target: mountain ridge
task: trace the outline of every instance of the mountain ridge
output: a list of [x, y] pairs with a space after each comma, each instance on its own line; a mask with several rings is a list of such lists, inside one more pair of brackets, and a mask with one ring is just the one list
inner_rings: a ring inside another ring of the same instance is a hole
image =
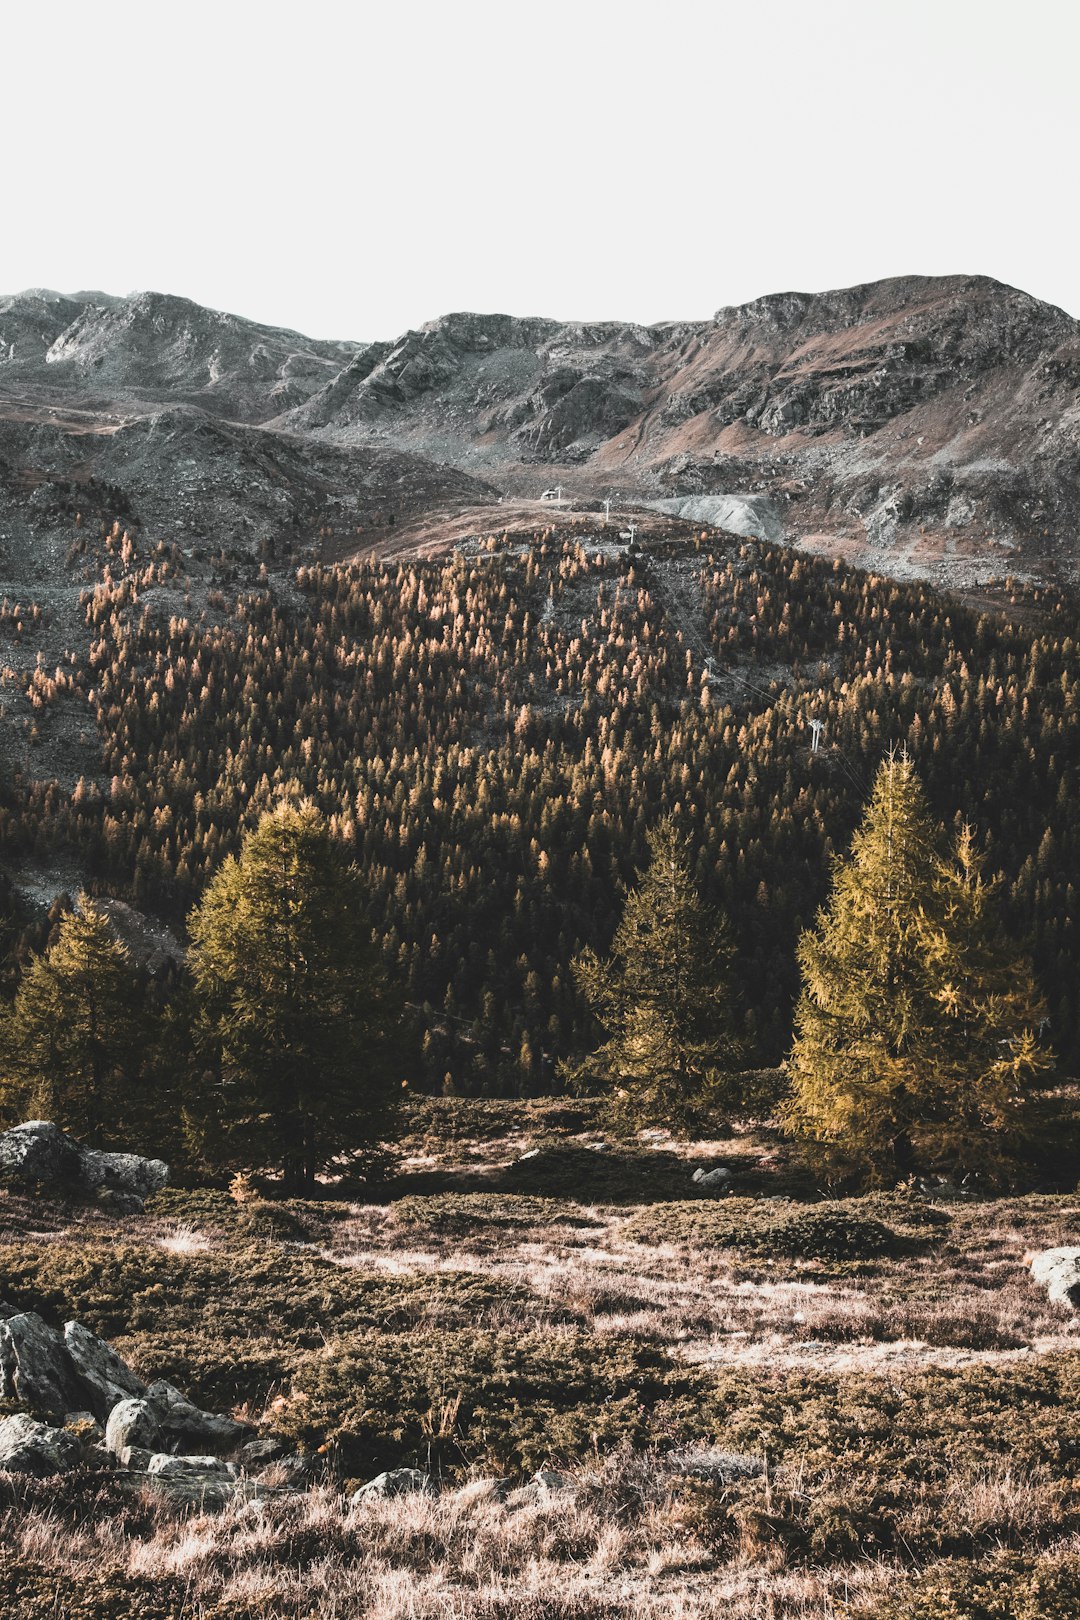
[[[264, 436], [270, 457], [308, 455], [323, 466], [325, 449], [418, 457], [398, 512], [534, 496], [558, 481], [569, 497], [593, 504], [612, 492], [622, 508], [714, 501], [718, 512], [751, 498], [767, 533], [897, 575], [927, 577], [960, 590], [1006, 573], [1073, 585], [1080, 574], [1080, 324], [1063, 311], [985, 276], [897, 277], [819, 293], [781, 292], [718, 310], [710, 320], [640, 323], [452, 312], [386, 341], [316, 340], [160, 293], [63, 295], [37, 289], [0, 300], [0, 459], [19, 456], [9, 425], [29, 410], [68, 424], [91, 463], [105, 462], [104, 437], [165, 409], [185, 407]], [[153, 467], [145, 463], [130, 491], [133, 508], [158, 506]], [[222, 521], [212, 456], [203, 467], [205, 524]], [[288, 514], [287, 529], [319, 522], [309, 499]], [[395, 510], [394, 480], [375, 492], [378, 510]]]

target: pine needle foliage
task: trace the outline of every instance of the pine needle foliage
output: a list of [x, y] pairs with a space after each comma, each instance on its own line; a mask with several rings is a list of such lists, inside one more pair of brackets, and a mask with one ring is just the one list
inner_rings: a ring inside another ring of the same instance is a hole
[[923, 1168], [999, 1181], [1027, 1135], [1037, 1079], [1052, 1061], [1035, 1034], [1045, 1015], [1029, 963], [1005, 935], [970, 827], [950, 842], [932, 818], [912, 759], [904, 752], [889, 756], [878, 772], [864, 820], [854, 837], [850, 857], [835, 867], [831, 899], [798, 946], [803, 988], [796, 1012], [796, 1037], [790, 1063], [792, 1094], [786, 1110], [789, 1127], [820, 1145], [825, 1159], [840, 1171], [860, 1170], [876, 1181], [895, 1181]]
[[266, 813], [245, 838], [239, 855], [225, 861], [189, 920], [193, 946], [189, 960], [198, 1006], [198, 1035], [219, 1076], [204, 1134], [208, 1146], [220, 1130], [224, 1161], [233, 1164], [279, 1167], [287, 1187], [311, 1186], [332, 1157], [375, 1140], [387, 1124], [387, 1109], [395, 1088], [400, 1006], [385, 980], [372, 940], [363, 882], [312, 803], [285, 803]]
[[143, 1034], [140, 986], [125, 949], [116, 938], [107, 915], [81, 893], [77, 910], [62, 915], [54, 941], [27, 964], [13, 1002], [0, 1025], [2, 1064], [1, 1095], [7, 1112], [53, 1120], [83, 1142], [95, 1144], [116, 1134], [132, 1102]]
[[578, 1085], [599, 1084], [610, 1096], [614, 1115], [635, 1126], [650, 1123], [688, 1124], [702, 1116], [724, 1116], [730, 1110], [738, 1045], [733, 1032], [733, 997], [729, 979], [733, 952], [725, 922], [702, 901], [692, 881], [688, 856], [673, 819], [667, 816], [648, 834], [648, 861], [636, 887], [629, 889], [608, 960], [587, 949], [572, 963], [576, 983], [609, 1039], [568, 1074]]

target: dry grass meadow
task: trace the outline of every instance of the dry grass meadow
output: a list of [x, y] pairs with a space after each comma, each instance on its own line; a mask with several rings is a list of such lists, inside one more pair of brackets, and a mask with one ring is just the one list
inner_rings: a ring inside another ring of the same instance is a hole
[[[169, 1190], [138, 1218], [0, 1196], [0, 1296], [57, 1322], [73, 1314], [110, 1338], [142, 1373], [168, 1377], [216, 1410], [230, 1409], [305, 1458], [308, 1489], [293, 1491], [282, 1463], [263, 1470], [261, 1496], [216, 1512], [178, 1511], [146, 1489], [87, 1468], [58, 1480], [2, 1482], [2, 1612], [34, 1620], [97, 1616], [119, 1620], [714, 1620], [870, 1620], [1065, 1620], [1080, 1613], [1080, 1357], [1076, 1320], [1031, 1285], [1024, 1256], [1076, 1236], [1080, 1198], [1042, 1193], [981, 1202], [936, 1189], [832, 1199], [767, 1131], [686, 1146], [657, 1135], [629, 1143], [607, 1137], [588, 1105], [444, 1103], [418, 1110], [394, 1184], [378, 1204], [340, 1195], [315, 1203], [237, 1205], [225, 1192]], [[402, 1464], [428, 1472], [433, 1491], [349, 1502], [365, 1479]], [[698, 1163], [732, 1170], [731, 1196], [702, 1197], [690, 1177]]]

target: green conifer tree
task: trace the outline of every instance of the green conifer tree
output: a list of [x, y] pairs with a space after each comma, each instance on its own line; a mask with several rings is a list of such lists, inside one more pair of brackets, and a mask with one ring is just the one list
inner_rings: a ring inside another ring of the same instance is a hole
[[900, 1180], [919, 1167], [1000, 1176], [1008, 1152], [1019, 1144], [1029, 1085], [1049, 1061], [1032, 1032], [1042, 1015], [1029, 965], [1003, 935], [968, 832], [952, 850], [930, 815], [914, 764], [905, 752], [883, 762], [848, 860], [836, 866], [830, 902], [797, 947], [803, 982], [790, 1065], [792, 1094], [785, 1112], [790, 1129], [817, 1143], [837, 1169], [861, 1169], [877, 1180]]
[[600, 1084], [611, 1096], [614, 1114], [637, 1126], [648, 1122], [687, 1124], [704, 1114], [726, 1117], [732, 1104], [739, 1047], [733, 1032], [733, 997], [728, 976], [733, 952], [725, 924], [703, 903], [692, 882], [688, 857], [672, 819], [668, 816], [648, 834], [649, 860], [637, 886], [628, 892], [608, 961], [587, 950], [572, 963], [576, 983], [609, 1039], [583, 1062], [563, 1069], [576, 1084]]
[[144, 1035], [139, 984], [123, 945], [117, 940], [107, 915], [82, 893], [76, 910], [61, 916], [55, 941], [29, 961], [0, 1029], [3, 1077], [0, 1088], [6, 1112], [51, 1119], [80, 1140], [93, 1145], [124, 1136], [123, 1123], [131, 1105]]
[[208, 1134], [220, 1129], [226, 1162], [279, 1166], [288, 1190], [310, 1185], [332, 1158], [371, 1143], [386, 1128], [397, 1076], [400, 1003], [385, 981], [371, 937], [363, 882], [313, 805], [284, 804], [266, 814], [244, 840], [240, 854], [225, 861], [190, 917], [190, 963], [198, 1007], [197, 1030], [220, 1078]]

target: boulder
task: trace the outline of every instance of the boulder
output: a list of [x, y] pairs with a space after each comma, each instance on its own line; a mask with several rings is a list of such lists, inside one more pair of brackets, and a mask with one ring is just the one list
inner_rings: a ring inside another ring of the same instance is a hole
[[63, 1331], [65, 1348], [70, 1362], [96, 1417], [105, 1420], [117, 1404], [127, 1398], [145, 1396], [146, 1386], [127, 1366], [110, 1346], [79, 1323], [73, 1321], [66, 1323]]
[[730, 1188], [732, 1180], [732, 1172], [725, 1168], [719, 1167], [711, 1169], [700, 1167], [693, 1172], [692, 1180], [703, 1190], [713, 1192], [727, 1192]]
[[46, 1325], [36, 1313], [25, 1312], [0, 1321], [0, 1396], [32, 1410], [61, 1418], [84, 1404], [85, 1398], [77, 1380], [61, 1335]]
[[123, 1461], [124, 1466], [137, 1466], [126, 1453], [136, 1450], [157, 1451], [161, 1436], [157, 1412], [147, 1399], [140, 1398], [127, 1398], [118, 1402], [109, 1413], [105, 1434], [105, 1445], [109, 1451]]
[[33, 1182], [55, 1182], [72, 1178], [78, 1174], [80, 1146], [56, 1125], [47, 1121], [33, 1120], [0, 1134], [0, 1181]]
[[237, 1453], [237, 1459], [245, 1469], [254, 1470], [269, 1466], [291, 1456], [288, 1441], [278, 1436], [261, 1436], [246, 1442]]
[[415, 1493], [434, 1495], [435, 1491], [429, 1474], [414, 1468], [399, 1468], [384, 1472], [364, 1484], [350, 1498], [350, 1505], [358, 1505], [370, 1500]]
[[230, 1418], [204, 1412], [164, 1380], [151, 1384], [146, 1392], [146, 1399], [157, 1421], [161, 1437], [181, 1450], [188, 1444], [198, 1444], [211, 1451], [232, 1450], [250, 1434], [250, 1428]]
[[81, 1449], [77, 1440], [62, 1430], [37, 1421], [25, 1414], [19, 1413], [0, 1419], [0, 1473], [16, 1473], [41, 1478], [65, 1472], [80, 1461]]
[[556, 1470], [539, 1470], [527, 1484], [508, 1493], [505, 1499], [509, 1508], [513, 1510], [550, 1504], [556, 1497], [569, 1496], [576, 1490], [575, 1481], [569, 1476]]
[[1080, 1309], [1080, 1247], [1060, 1247], [1045, 1251], [1035, 1256], [1031, 1262], [1031, 1274], [1034, 1281], [1046, 1288], [1050, 1301], [1075, 1309]]
[[78, 1177], [88, 1190], [104, 1190], [133, 1196], [141, 1200], [163, 1189], [169, 1182], [169, 1167], [164, 1161], [128, 1153], [107, 1152], [83, 1147], [79, 1154]]

